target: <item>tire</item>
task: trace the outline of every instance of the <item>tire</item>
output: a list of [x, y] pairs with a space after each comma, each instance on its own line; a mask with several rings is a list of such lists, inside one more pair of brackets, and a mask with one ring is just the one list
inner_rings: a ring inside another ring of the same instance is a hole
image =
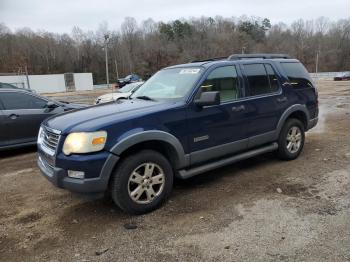
[[120, 208], [128, 213], [137, 215], [147, 213], [160, 207], [170, 195], [173, 185], [173, 170], [168, 160], [161, 154], [152, 150], [144, 150], [124, 158], [114, 171], [110, 186], [111, 194], [112, 199]]
[[278, 149], [277, 154], [280, 159], [285, 160], [293, 160], [297, 158], [300, 154], [303, 148], [305, 140], [305, 132], [303, 123], [297, 119], [292, 118], [287, 120], [282, 129], [279, 136], [278, 143]]

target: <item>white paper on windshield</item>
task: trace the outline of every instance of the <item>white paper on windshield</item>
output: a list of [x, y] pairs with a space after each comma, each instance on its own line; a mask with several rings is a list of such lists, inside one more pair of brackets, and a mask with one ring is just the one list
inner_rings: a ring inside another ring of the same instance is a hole
[[198, 69], [193, 69], [194, 68], [190, 69], [183, 69], [178, 73], [181, 74], [195, 74], [199, 73], [200, 69], [196, 68]]

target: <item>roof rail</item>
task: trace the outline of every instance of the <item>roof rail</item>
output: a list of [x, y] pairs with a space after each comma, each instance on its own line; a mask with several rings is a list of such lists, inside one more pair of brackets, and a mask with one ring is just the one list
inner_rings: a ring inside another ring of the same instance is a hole
[[202, 59], [196, 60], [194, 60], [189, 63], [202, 62], [208, 62], [222, 60], [227, 60], [227, 57], [216, 57], [214, 58], [209, 58], [201, 60]]
[[230, 60], [234, 60], [251, 59], [288, 59], [292, 58], [288, 55], [286, 54], [266, 54], [263, 53], [259, 54], [234, 54], [228, 57], [227, 59]]

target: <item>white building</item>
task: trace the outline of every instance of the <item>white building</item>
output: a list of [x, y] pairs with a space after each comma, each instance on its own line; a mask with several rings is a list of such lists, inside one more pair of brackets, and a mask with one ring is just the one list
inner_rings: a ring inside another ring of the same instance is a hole
[[[34, 90], [39, 93], [52, 93], [61, 92], [72, 91], [93, 90], [93, 82], [92, 73], [68, 73], [64, 74], [60, 74], [38, 75], [29, 75], [28, 77], [30, 88]], [[27, 79], [25, 75], [0, 75], [0, 82], [5, 83], [13, 84], [19, 87], [28, 88]]]

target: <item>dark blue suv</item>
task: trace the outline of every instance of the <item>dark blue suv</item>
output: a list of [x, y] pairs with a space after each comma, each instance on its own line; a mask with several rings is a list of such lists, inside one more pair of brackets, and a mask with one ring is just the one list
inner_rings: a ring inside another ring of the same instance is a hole
[[130, 98], [58, 115], [46, 120], [41, 127], [38, 139], [38, 164], [43, 174], [56, 186], [80, 193], [97, 194], [108, 192], [119, 207], [130, 213], [139, 214], [151, 211], [160, 206], [172, 191], [173, 177], [186, 178], [264, 153], [275, 151], [281, 159], [290, 160], [297, 158], [303, 148], [305, 137], [305, 132], [315, 126], [318, 120], [318, 102], [317, 91], [307, 71], [300, 62], [285, 55], [257, 54], [255, 55], [233, 55], [225, 59], [213, 59], [168, 67], [156, 73], [135, 92]]

